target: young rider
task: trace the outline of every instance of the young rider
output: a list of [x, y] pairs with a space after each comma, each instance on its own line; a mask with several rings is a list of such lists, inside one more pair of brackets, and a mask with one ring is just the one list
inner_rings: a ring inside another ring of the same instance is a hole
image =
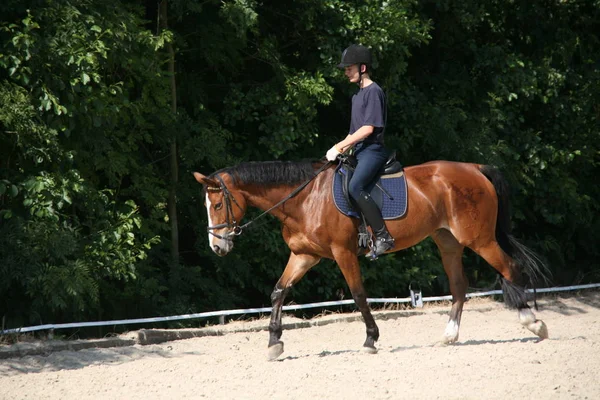
[[356, 168], [349, 184], [349, 194], [360, 209], [376, 237], [370, 256], [374, 259], [394, 247], [394, 240], [387, 230], [379, 209], [365, 187], [371, 183], [387, 160], [389, 153], [384, 147], [384, 133], [386, 117], [386, 106], [384, 92], [378, 84], [371, 80], [370, 75], [372, 58], [370, 50], [366, 47], [361, 45], [350, 45], [342, 54], [341, 63], [337, 66], [345, 69], [345, 74], [349, 81], [358, 84], [359, 90], [352, 98], [351, 120], [349, 133], [347, 137], [333, 146], [326, 154], [327, 160], [334, 161], [340, 153], [354, 147], [354, 154], [358, 162]]

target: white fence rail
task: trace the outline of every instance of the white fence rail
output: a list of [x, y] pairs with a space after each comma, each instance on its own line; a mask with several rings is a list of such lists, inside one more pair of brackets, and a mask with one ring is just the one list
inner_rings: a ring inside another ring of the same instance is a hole
[[[264, 307], [260, 308], [237, 309], [198, 313], [173, 316], [144, 318], [137, 319], [102, 321], [68, 323], [58, 324], [49, 324], [3, 330], [0, 334], [15, 334], [24, 333], [42, 330], [48, 330], [102, 326], [110, 326], [130, 324], [139, 324], [215, 317], [223, 317], [231, 315], [237, 315], [261, 313], [267, 313], [271, 312], [271, 307]], [[341, 300], [339, 301], [330, 301], [304, 304], [300, 305], [291, 305], [283, 306], [283, 311], [289, 311], [313, 308], [321, 308], [335, 306], [354, 304], [354, 300]], [[587, 284], [583, 285], [537, 289], [538, 293], [571, 291], [595, 288], [600, 288], [600, 284]], [[415, 303], [415, 296], [405, 298], [367, 298], [368, 303], [383, 303], [387, 304], [402, 303]], [[494, 290], [490, 291], [469, 293], [467, 297], [478, 297], [503, 294], [501, 290]], [[452, 296], [448, 295], [446, 296], [428, 297], [416, 300], [424, 302], [451, 300]]]

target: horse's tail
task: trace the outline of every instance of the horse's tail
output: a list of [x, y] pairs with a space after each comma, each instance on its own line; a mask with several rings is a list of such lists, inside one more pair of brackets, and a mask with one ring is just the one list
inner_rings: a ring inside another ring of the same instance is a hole
[[510, 206], [510, 188], [507, 181], [501, 172], [495, 167], [485, 165], [480, 167], [480, 171], [494, 186], [498, 200], [498, 212], [496, 224], [496, 239], [502, 250], [513, 259], [509, 264], [515, 282], [510, 282], [501, 277], [501, 282], [506, 304], [510, 307], [520, 308], [527, 303], [529, 297], [524, 289], [527, 284], [531, 284], [535, 292], [536, 285], [547, 285], [549, 281], [549, 270], [542, 260], [530, 249], [518, 241], [511, 233]]

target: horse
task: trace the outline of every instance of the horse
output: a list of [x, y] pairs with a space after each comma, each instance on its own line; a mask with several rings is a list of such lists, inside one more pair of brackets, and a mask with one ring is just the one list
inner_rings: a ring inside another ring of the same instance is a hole
[[[196, 181], [202, 184], [208, 218], [208, 235], [210, 248], [219, 256], [226, 256], [233, 248], [235, 239], [249, 224], [239, 225], [248, 207], [255, 207], [281, 220], [283, 239], [291, 251], [287, 264], [271, 294], [272, 310], [269, 326], [268, 360], [276, 360], [284, 351], [281, 320], [283, 303], [290, 289], [323, 258], [334, 259], [343, 275], [366, 326], [366, 338], [362, 349], [369, 353], [377, 353], [375, 344], [379, 337], [379, 329], [371, 313], [359, 266], [357, 237], [359, 220], [344, 215], [336, 209], [331, 191], [336, 166], [323, 160], [313, 161], [274, 161], [242, 163], [236, 166], [225, 168], [206, 176], [198, 172], [193, 173]], [[439, 249], [444, 270], [448, 277], [452, 301], [449, 319], [440, 342], [448, 345], [457, 342], [462, 312], [468, 285], [462, 262], [463, 251], [466, 246], [485, 259], [499, 274], [506, 305], [517, 310], [520, 323], [542, 340], [548, 337], [547, 325], [535, 316], [528, 304], [531, 296], [526, 287], [532, 279], [546, 279], [546, 268], [541, 259], [512, 236], [509, 211], [509, 186], [503, 174], [495, 167], [480, 164], [446, 161], [433, 161], [404, 168], [408, 190], [408, 208], [403, 217], [385, 222], [395, 241], [393, 252], [413, 246], [430, 236]]]

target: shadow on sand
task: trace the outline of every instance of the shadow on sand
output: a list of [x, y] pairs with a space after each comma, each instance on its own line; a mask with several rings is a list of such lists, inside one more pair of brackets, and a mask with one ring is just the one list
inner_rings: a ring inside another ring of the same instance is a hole
[[96, 348], [74, 351], [63, 351], [52, 353], [45, 357], [39, 356], [29, 356], [0, 360], [0, 374], [9, 376], [14, 374], [43, 372], [65, 370], [75, 370], [94, 365], [118, 365], [144, 358], [170, 358], [188, 354], [201, 354], [193, 352], [183, 353], [179, 352], [175, 356], [171, 351], [171, 346], [160, 347], [156, 346], [152, 346], [136, 347], [132, 347], [104, 348], [105, 349]]
[[[580, 292], [575, 292], [570, 294], [548, 295], [539, 298], [543, 301], [540, 301], [539, 307], [541, 311], [549, 311], [558, 313], [565, 316], [569, 316], [588, 313], [587, 312], [584, 307], [592, 307], [600, 310], [600, 291], [594, 290], [588, 290]], [[582, 308], [577, 306], [578, 305], [568, 304], [564, 301], [569, 299], [571, 303], [574, 301], [582, 304]]]

